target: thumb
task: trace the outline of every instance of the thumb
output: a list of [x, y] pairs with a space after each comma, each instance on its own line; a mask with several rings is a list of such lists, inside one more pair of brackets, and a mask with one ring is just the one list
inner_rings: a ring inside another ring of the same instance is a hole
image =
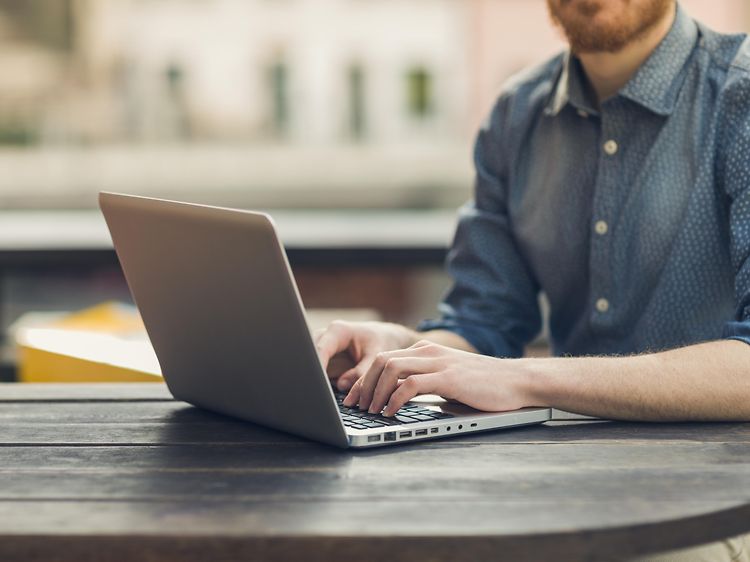
[[327, 369], [331, 358], [335, 355], [343, 351], [347, 350], [352, 340], [352, 331], [341, 326], [332, 326], [317, 337], [315, 343], [317, 351], [324, 369]]
[[374, 360], [374, 355], [366, 355], [353, 367], [342, 374], [337, 381], [337, 388], [342, 391], [349, 390], [357, 380], [365, 375], [368, 371]]

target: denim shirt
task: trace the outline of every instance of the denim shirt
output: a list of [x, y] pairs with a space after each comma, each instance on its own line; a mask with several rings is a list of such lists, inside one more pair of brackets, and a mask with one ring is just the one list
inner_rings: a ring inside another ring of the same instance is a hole
[[461, 209], [457, 231], [446, 263], [454, 284], [439, 307], [443, 318], [421, 323], [420, 330], [445, 329], [461, 335], [483, 354], [517, 358], [542, 327], [538, 296], [543, 291], [550, 305], [549, 332], [555, 355], [625, 354], [659, 350], [727, 337], [750, 343], [750, 42], [744, 35], [722, 35], [702, 27], [679, 8], [668, 35], [618, 94], [597, 105], [578, 59], [566, 52], [507, 83], [477, 139], [475, 150], [476, 182], [473, 200]]

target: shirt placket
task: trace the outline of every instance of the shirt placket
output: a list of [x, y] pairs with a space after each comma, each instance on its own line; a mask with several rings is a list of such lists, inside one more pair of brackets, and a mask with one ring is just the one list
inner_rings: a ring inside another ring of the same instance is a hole
[[612, 325], [618, 303], [613, 293], [612, 260], [613, 227], [616, 219], [616, 208], [618, 181], [621, 171], [622, 128], [616, 111], [603, 109], [600, 115], [600, 134], [597, 149], [599, 154], [590, 228], [590, 286], [591, 326], [594, 331], [605, 329]]

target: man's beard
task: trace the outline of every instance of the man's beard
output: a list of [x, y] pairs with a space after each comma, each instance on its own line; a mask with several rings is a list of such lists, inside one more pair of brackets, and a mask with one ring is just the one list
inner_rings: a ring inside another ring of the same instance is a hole
[[[553, 22], [561, 28], [566, 36], [572, 52], [577, 53], [606, 52], [618, 52], [626, 46], [644, 36], [664, 18], [674, 4], [674, 0], [644, 0], [639, 7], [625, 7], [621, 16], [604, 23], [593, 24], [592, 20], [603, 9], [605, 4], [616, 0], [559, 0], [563, 7], [573, 1], [577, 4], [572, 12], [559, 10], [557, 0], [547, 0], [548, 8]], [[630, 4], [630, 0], [624, 1]]]

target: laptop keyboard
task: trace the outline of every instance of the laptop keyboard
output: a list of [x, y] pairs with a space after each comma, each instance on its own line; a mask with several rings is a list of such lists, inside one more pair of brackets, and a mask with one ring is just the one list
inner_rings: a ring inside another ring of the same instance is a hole
[[414, 403], [408, 403], [404, 406], [392, 417], [386, 417], [379, 414], [371, 414], [366, 411], [362, 411], [357, 407], [347, 407], [342, 404], [347, 393], [335, 392], [336, 400], [345, 426], [356, 429], [367, 429], [415, 423], [450, 418], [455, 416], [442, 412], [437, 412]]

